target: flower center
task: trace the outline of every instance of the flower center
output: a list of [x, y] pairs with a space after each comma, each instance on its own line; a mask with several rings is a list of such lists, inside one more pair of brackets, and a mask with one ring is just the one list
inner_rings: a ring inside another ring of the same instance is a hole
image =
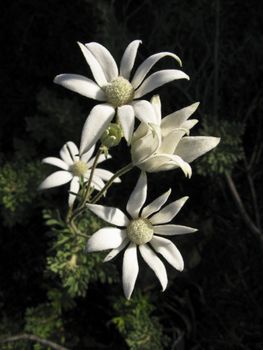
[[76, 176], [80, 177], [85, 175], [88, 169], [88, 164], [82, 161], [78, 161], [71, 165], [70, 170], [72, 172], [74, 176]]
[[126, 79], [122, 77], [118, 77], [114, 79], [110, 83], [103, 87], [103, 89], [106, 95], [107, 99], [107, 101], [115, 107], [118, 107], [126, 104], [132, 101], [134, 96], [134, 89], [130, 82]]
[[153, 235], [153, 227], [149, 220], [144, 218], [139, 218], [131, 221], [127, 227], [127, 235], [130, 240], [134, 243], [138, 245], [140, 245], [144, 244], [148, 242], [152, 239]]

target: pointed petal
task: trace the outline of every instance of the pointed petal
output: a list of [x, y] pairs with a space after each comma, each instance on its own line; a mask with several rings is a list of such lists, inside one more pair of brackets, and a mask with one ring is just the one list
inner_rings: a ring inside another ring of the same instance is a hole
[[182, 71], [178, 70], [163, 70], [154, 73], [147, 78], [142, 84], [135, 92], [134, 98], [136, 99], [141, 97], [153, 90], [165, 84], [174, 80], [183, 79], [185, 79], [190, 80], [189, 76]]
[[76, 195], [74, 193], [78, 194], [80, 186], [79, 182], [79, 178], [76, 176], [71, 180], [70, 186], [70, 190], [68, 191], [73, 192], [68, 194], [70, 195], [69, 196], [68, 203], [69, 207], [72, 207], [76, 198]]
[[87, 118], [82, 131], [80, 147], [80, 154], [87, 152], [97, 141], [101, 136], [114, 116], [115, 112], [114, 108], [108, 104], [101, 104], [95, 106], [91, 111]]
[[81, 160], [85, 162], [89, 162], [90, 159], [95, 149], [95, 145], [93, 145], [89, 150], [88, 152], [82, 154], [81, 156]]
[[171, 221], [177, 214], [183, 206], [189, 197], [185, 196], [169, 204], [162, 209], [157, 213], [153, 215], [150, 219], [150, 222], [154, 225], [163, 224]]
[[105, 185], [102, 179], [94, 174], [92, 178], [91, 185], [93, 187], [98, 190], [101, 190], [104, 186]]
[[140, 176], [134, 189], [129, 198], [126, 208], [127, 212], [131, 215], [132, 218], [137, 218], [142, 207], [145, 202], [147, 194], [147, 177], [145, 172], [141, 172]]
[[141, 169], [146, 171], [149, 172], [155, 172], [171, 170], [180, 167], [184, 173], [187, 178], [187, 175], [190, 179], [192, 172], [191, 166], [180, 157], [176, 155], [170, 154], [157, 154], [159, 153], [152, 155], [147, 159], [143, 162], [138, 165]]
[[157, 125], [161, 125], [161, 103], [159, 95], [154, 95], [151, 99], [151, 103], [154, 109], [156, 118], [156, 123]]
[[112, 207], [106, 207], [101, 205], [91, 204], [87, 204], [88, 209], [89, 209], [99, 217], [105, 221], [113, 225], [122, 226], [126, 226], [129, 224], [129, 220], [125, 214], [120, 210], [116, 208]]
[[121, 245], [118, 247], [110, 251], [110, 253], [106, 255], [106, 256], [103, 261], [103, 262], [107, 262], [111, 260], [117, 256], [120, 252], [121, 251], [125, 248], [128, 243], [130, 242], [128, 238], [125, 238]]
[[168, 134], [164, 137], [162, 137], [162, 144], [158, 151], [158, 153], [165, 154], [173, 154], [175, 151], [178, 144], [184, 135], [185, 135], [186, 131], [181, 129], [177, 129], [173, 130]]
[[191, 119], [186, 121], [182, 124], [182, 128], [188, 130], [188, 134], [190, 132], [190, 128], [191, 130], [198, 122], [198, 120], [196, 119]]
[[93, 54], [100, 65], [108, 82], [112, 81], [112, 80], [118, 76], [118, 68], [114, 59], [109, 51], [102, 45], [96, 42], [91, 42], [84, 45], [91, 51], [92, 55]]
[[195, 112], [199, 105], [199, 102], [197, 102], [193, 104], [168, 115], [164, 118], [163, 118], [161, 122], [162, 136], [165, 137], [174, 129], [182, 127], [184, 122]]
[[162, 255], [174, 268], [180, 271], [184, 270], [184, 262], [181, 254], [174, 244], [170, 241], [167, 239], [160, 237], [158, 237], [154, 236], [150, 242], [153, 247], [155, 251]]
[[141, 101], [136, 101], [132, 103], [135, 113], [136, 117], [142, 122], [147, 123], [145, 124], [150, 123], [158, 125], [158, 121], [156, 116], [155, 111], [151, 103], [145, 100], [139, 100]]
[[123, 269], [122, 267], [123, 274], [122, 278], [125, 297], [129, 300], [133, 291], [139, 270], [137, 255], [137, 248], [135, 244], [131, 242], [129, 246], [126, 250], [124, 254], [123, 261]]
[[136, 71], [132, 80], [131, 84], [136, 88], [140, 85], [146, 75], [155, 64], [162, 58], [166, 56], [168, 56], [172, 57], [179, 62], [180, 66], [182, 66], [182, 62], [178, 56], [172, 53], [168, 52], [162, 52], [150, 56], [140, 65]]
[[132, 69], [134, 65], [135, 60], [137, 53], [138, 48], [139, 46], [142, 42], [141, 40], [134, 40], [128, 45], [125, 51], [121, 60], [120, 67], [120, 75], [128, 80], [129, 80], [130, 74]]
[[130, 144], [134, 129], [135, 116], [133, 107], [130, 105], [125, 105], [120, 107], [119, 106], [117, 114], [123, 131], [124, 136], [129, 146], [129, 144]]
[[60, 156], [64, 161], [65, 163], [69, 165], [69, 166], [73, 164], [74, 162], [79, 160], [79, 151], [76, 145], [71, 141], [70, 141], [63, 145], [63, 146], [60, 151]]
[[[104, 169], [96, 168], [94, 172], [94, 175], [99, 177], [103, 180], [106, 181], [110, 180], [113, 175], [114, 175], [113, 173], [109, 171]], [[122, 182], [121, 181], [120, 178], [116, 178], [113, 182], [118, 183]]]
[[162, 287], [162, 292], [166, 289], [168, 281], [166, 270], [164, 265], [162, 262], [154, 252], [153, 250], [146, 245], [140, 245], [139, 248], [141, 254], [144, 260], [148, 265], [154, 272], [160, 282]]
[[69, 166], [62, 160], [58, 158], [54, 157], [47, 157], [42, 160], [42, 163], [46, 164], [53, 165], [60, 168], [64, 170], [68, 170], [69, 168]]
[[59, 74], [61, 75], [57, 75], [54, 79], [54, 83], [55, 83], [62, 86], [83, 96], [97, 100], [101, 101], [105, 101], [106, 97], [104, 91], [93, 81], [83, 76], [75, 74]]
[[176, 149], [176, 154], [188, 162], [191, 162], [202, 155], [206, 153], [212, 149], [217, 146], [220, 141], [220, 138], [215, 137], [197, 136], [195, 137], [185, 137], [181, 140]]
[[62, 171], [58, 171], [50, 175], [40, 184], [39, 189], [40, 190], [48, 189], [51, 188], [63, 185], [69, 182], [72, 178], [73, 177], [71, 173], [67, 171], [64, 171], [60, 170]]
[[198, 231], [197, 229], [190, 227], [179, 225], [175, 225], [169, 224], [171, 225], [158, 225], [154, 226], [154, 233], [160, 235], [166, 235], [168, 236], [185, 234], [192, 233]]
[[105, 227], [95, 232], [89, 239], [87, 243], [87, 252], [92, 252], [105, 250], [119, 247], [122, 243], [126, 236], [125, 230], [123, 230], [113, 227]]
[[107, 84], [107, 80], [104, 73], [102, 68], [97, 60], [94, 56], [89, 50], [86, 46], [79, 42], [78, 43], [78, 44], [90, 68], [95, 80], [100, 87], [101, 87]]
[[153, 155], [158, 149], [160, 147], [161, 141], [161, 129], [152, 125], [148, 125], [148, 127], [144, 128], [143, 124], [142, 126], [142, 130], [143, 128], [146, 133], [146, 134], [140, 138], [135, 137], [133, 142], [132, 140], [131, 151], [132, 161], [134, 165], [139, 166], [143, 162]]
[[[161, 131], [159, 127], [157, 125], [156, 127], [152, 124], [148, 125], [145, 129], [143, 125], [139, 126], [134, 135], [135, 136], [133, 140], [132, 139], [131, 149], [131, 153], [133, 164], [137, 166], [141, 166], [139, 165], [150, 157], [157, 151], [161, 144]], [[145, 133], [142, 137], [138, 138], [137, 137], [140, 132], [143, 129], [144, 129]], [[138, 130], [138, 134], [136, 135], [137, 131]]]
[[170, 189], [164, 193], [146, 206], [143, 210], [141, 215], [143, 218], [147, 218], [152, 214], [156, 212], [165, 204], [171, 193], [171, 189]]

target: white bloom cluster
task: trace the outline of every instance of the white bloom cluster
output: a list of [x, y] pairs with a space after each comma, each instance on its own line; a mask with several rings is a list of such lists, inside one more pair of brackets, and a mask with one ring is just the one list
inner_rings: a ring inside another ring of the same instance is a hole
[[[172, 190], [169, 190], [144, 207], [147, 195], [147, 173], [170, 170], [179, 167], [189, 178], [193, 172], [189, 163], [214, 148], [220, 141], [217, 137], [189, 136], [190, 130], [199, 121], [189, 118], [195, 111], [200, 103], [195, 103], [163, 118], [161, 114], [161, 104], [159, 96], [153, 96], [150, 102], [140, 98], [162, 85], [177, 79], [189, 79], [188, 75], [177, 69], [165, 69], [146, 76], [153, 66], [162, 58], [168, 56], [173, 58], [181, 65], [179, 57], [169, 52], [161, 52], [148, 57], [136, 70], [132, 78], [130, 77], [141, 40], [134, 40], [127, 47], [122, 57], [119, 68], [109, 51], [103, 46], [95, 42], [84, 44], [78, 43], [94, 77], [94, 81], [84, 76], [73, 74], [62, 74], [55, 77], [54, 82], [82, 95], [103, 102], [97, 105], [90, 111], [83, 128], [79, 148], [72, 142], [67, 142], [60, 151], [60, 158], [50, 157], [43, 159], [44, 163], [56, 166], [61, 169], [47, 177], [40, 185], [40, 189], [46, 189], [70, 183], [68, 204], [71, 216], [68, 224], [72, 224], [78, 213], [83, 213], [88, 209], [113, 226], [100, 229], [91, 236], [87, 243], [87, 251], [92, 252], [112, 249], [105, 258], [105, 262], [111, 260], [126, 247], [123, 259], [123, 285], [125, 297], [130, 298], [136, 281], [139, 269], [137, 255], [137, 249], [144, 260], [154, 272], [165, 290], [168, 281], [165, 267], [158, 254], [168, 261], [175, 269], [182, 271], [184, 266], [183, 259], [179, 251], [171, 241], [162, 237], [196, 232], [193, 228], [169, 223], [181, 209], [188, 197], [184, 197], [164, 206]], [[135, 187], [128, 200], [126, 208], [129, 217], [119, 209], [96, 204], [114, 182], [120, 182], [120, 176], [135, 166], [140, 168], [142, 172]], [[132, 162], [114, 174], [107, 170], [98, 168], [98, 164], [105, 160], [104, 152], [110, 158], [108, 148], [117, 146], [123, 136], [130, 147]], [[139, 120], [140, 124], [134, 133], [135, 117]], [[96, 145], [100, 139], [100, 144], [95, 156], [92, 158]]]

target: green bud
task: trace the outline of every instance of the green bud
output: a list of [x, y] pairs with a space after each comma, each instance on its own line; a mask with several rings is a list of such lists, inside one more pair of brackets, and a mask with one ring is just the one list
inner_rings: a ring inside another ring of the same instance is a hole
[[108, 127], [103, 134], [100, 140], [101, 140], [102, 145], [108, 148], [114, 147], [118, 145], [120, 143], [122, 136], [123, 138], [123, 133], [122, 129], [120, 125], [115, 123], [110, 123]]

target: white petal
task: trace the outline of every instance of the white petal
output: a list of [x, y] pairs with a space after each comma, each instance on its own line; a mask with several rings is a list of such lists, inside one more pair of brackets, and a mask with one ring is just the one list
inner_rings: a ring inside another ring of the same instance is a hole
[[162, 136], [165, 137], [173, 130], [177, 128], [183, 127], [183, 123], [195, 112], [199, 105], [199, 102], [197, 102], [193, 104], [168, 115], [164, 118], [163, 118], [161, 122]]
[[73, 177], [72, 174], [67, 171], [61, 171], [63, 170], [59, 171], [58, 171], [50, 175], [40, 184], [39, 189], [40, 190], [42, 190], [59, 186], [63, 185], [69, 182], [72, 178]]
[[159, 95], [154, 95], [151, 99], [151, 103], [154, 109], [156, 118], [156, 123], [157, 125], [161, 125], [161, 103]]
[[160, 237], [158, 237], [154, 236], [150, 242], [154, 249], [160, 254], [176, 269], [180, 271], [184, 270], [184, 262], [181, 254], [174, 244], [170, 241], [167, 239]]
[[115, 61], [111, 54], [105, 47], [100, 44], [96, 42], [91, 42], [84, 45], [91, 51], [91, 52], [95, 57], [98, 62], [102, 68], [105, 76], [108, 82], [109, 82], [118, 76], [118, 69]]
[[135, 113], [136, 117], [142, 122], [146, 123], [152, 123], [158, 125], [158, 121], [155, 114], [155, 111], [151, 103], [145, 100], [139, 100], [141, 101], [136, 101], [132, 103]]
[[78, 194], [80, 186], [79, 179], [76, 175], [72, 180], [70, 184], [70, 190], [68, 190], [73, 193], [70, 193], [69, 192], [69, 196], [68, 203], [69, 207], [72, 207], [76, 198], [76, 195], [74, 193]]
[[120, 210], [116, 208], [112, 207], [106, 207], [101, 205], [91, 204], [87, 204], [87, 207], [94, 213], [102, 219], [107, 222], [113, 225], [122, 226], [126, 226], [129, 224], [129, 220], [125, 214]]
[[68, 165], [72, 165], [74, 162], [79, 160], [79, 151], [76, 145], [72, 141], [68, 141], [61, 149], [60, 152], [60, 156]]
[[190, 129], [194, 127], [198, 122], [198, 120], [196, 119], [189, 119], [191, 120], [187, 120], [182, 124], [182, 128], [186, 129], [186, 131], [187, 129], [189, 134]]
[[110, 122], [114, 118], [115, 111], [113, 107], [107, 104], [101, 104], [95, 106], [91, 111], [87, 118], [82, 131], [80, 147], [80, 154], [87, 152], [97, 141], [101, 136], [106, 129]]
[[144, 218], [148, 218], [149, 216], [157, 211], [165, 204], [171, 193], [171, 189], [170, 189], [164, 193], [146, 206], [143, 210], [141, 216]]
[[82, 154], [81, 156], [81, 160], [85, 162], [88, 162], [90, 159], [95, 149], [95, 145], [93, 145], [89, 150], [88, 152]]
[[179, 156], [171, 154], [157, 154], [159, 153], [150, 156], [150, 157], [140, 164], [134, 164], [138, 166], [143, 170], [144, 170], [148, 172], [155, 172], [171, 170], [179, 167], [183, 170], [184, 174], [190, 178], [192, 174], [192, 170], [190, 165], [181, 158]]
[[118, 247], [110, 251], [110, 253], [106, 255], [106, 256], [103, 261], [103, 262], [107, 262], [111, 260], [118, 255], [120, 251], [124, 249], [126, 245], [130, 242], [128, 238], [125, 238], [121, 245]]
[[148, 93], [149, 92], [165, 84], [174, 80], [183, 79], [190, 79], [188, 75], [186, 75], [183, 71], [177, 70], [163, 70], [154, 73], [147, 78], [142, 84], [135, 92], [134, 98], [136, 99], [141, 97]]
[[78, 44], [87, 62], [98, 85], [101, 87], [107, 84], [107, 80], [104, 73], [102, 68], [97, 60], [92, 53], [88, 50], [86, 46], [79, 42], [78, 43]]
[[129, 246], [126, 250], [124, 254], [123, 261], [123, 267], [122, 269], [123, 273], [122, 277], [124, 293], [126, 298], [129, 299], [133, 291], [139, 270], [137, 255], [137, 248], [135, 244], [131, 242]]
[[127, 203], [126, 209], [129, 214], [130, 214], [132, 218], [137, 218], [142, 207], [145, 202], [147, 194], [147, 178], [145, 172], [141, 172], [140, 176], [132, 193], [131, 194]]
[[120, 67], [120, 76], [121, 76], [129, 80], [131, 70], [132, 70], [135, 60], [137, 53], [137, 52], [139, 45], [143, 42], [140, 40], [134, 40], [128, 45], [125, 51], [121, 60]]
[[177, 55], [169, 52], [162, 52], [153, 55], [149, 57], [140, 65], [136, 71], [131, 83], [136, 88], [140, 85], [146, 75], [157, 61], [166, 56], [168, 56], [172, 57], [178, 61], [181, 67], [182, 63], [180, 59]]
[[214, 137], [197, 136], [195, 137], [185, 137], [181, 140], [176, 149], [176, 154], [188, 162], [191, 162], [202, 155], [206, 153], [212, 149], [217, 146], [220, 141], [220, 138]]
[[186, 131], [181, 129], [176, 129], [172, 131], [164, 137], [162, 137], [162, 144], [158, 151], [158, 153], [167, 154], [173, 154], [175, 151], [178, 144], [184, 135], [185, 135]]
[[[143, 130], [146, 131], [145, 135], [137, 139], [137, 135], [135, 136], [134, 141], [132, 139], [131, 152], [132, 160], [134, 165], [139, 166], [140, 166], [141, 163], [145, 161], [150, 157], [157, 151], [161, 144], [161, 132], [160, 128], [156, 127], [152, 124], [148, 125], [145, 130], [143, 124], [142, 127]], [[139, 126], [139, 127], [136, 131], [140, 131], [141, 126]]]
[[190, 227], [179, 225], [175, 225], [169, 224], [171, 225], [166, 225], [154, 226], [154, 233], [158, 234], [159, 235], [166, 235], [168, 236], [185, 234], [192, 233], [197, 231], [197, 229]]
[[93, 175], [91, 183], [91, 187], [92, 185], [95, 189], [100, 190], [104, 187], [105, 184], [104, 183], [102, 179], [94, 174]]
[[128, 105], [125, 105], [118, 108], [118, 115], [119, 121], [121, 125], [125, 139], [127, 140], [128, 145], [130, 144], [134, 129], [134, 125], [135, 119], [134, 110], [132, 106]]
[[69, 166], [62, 160], [58, 158], [54, 157], [47, 157], [42, 160], [42, 163], [47, 164], [53, 165], [58, 167], [64, 170], [68, 170], [69, 168]]
[[89, 239], [87, 243], [87, 252], [89, 252], [100, 251], [119, 247], [122, 243], [126, 236], [125, 230], [123, 230], [113, 227], [105, 227], [95, 232]]
[[86, 97], [101, 101], [105, 101], [106, 97], [104, 91], [93, 81], [89, 79], [84, 76], [75, 74], [59, 74], [61, 75], [57, 75], [54, 79], [54, 83], [55, 83], [64, 87], [68, 89]]
[[166, 289], [168, 281], [166, 270], [164, 265], [162, 262], [154, 252], [153, 250], [146, 245], [140, 245], [139, 248], [141, 254], [144, 260], [148, 265], [154, 272], [160, 282], [162, 287], [162, 292]]
[[[114, 175], [113, 173], [109, 171], [104, 169], [96, 168], [94, 172], [94, 175], [99, 177], [103, 180], [106, 181], [110, 180], [113, 175]], [[120, 183], [121, 181], [119, 177], [114, 180], [115, 183]]]
[[154, 225], [159, 224], [163, 224], [171, 221], [177, 214], [185, 203], [186, 201], [189, 197], [185, 196], [169, 204], [162, 209], [157, 213], [153, 215], [150, 219], [150, 222]]

